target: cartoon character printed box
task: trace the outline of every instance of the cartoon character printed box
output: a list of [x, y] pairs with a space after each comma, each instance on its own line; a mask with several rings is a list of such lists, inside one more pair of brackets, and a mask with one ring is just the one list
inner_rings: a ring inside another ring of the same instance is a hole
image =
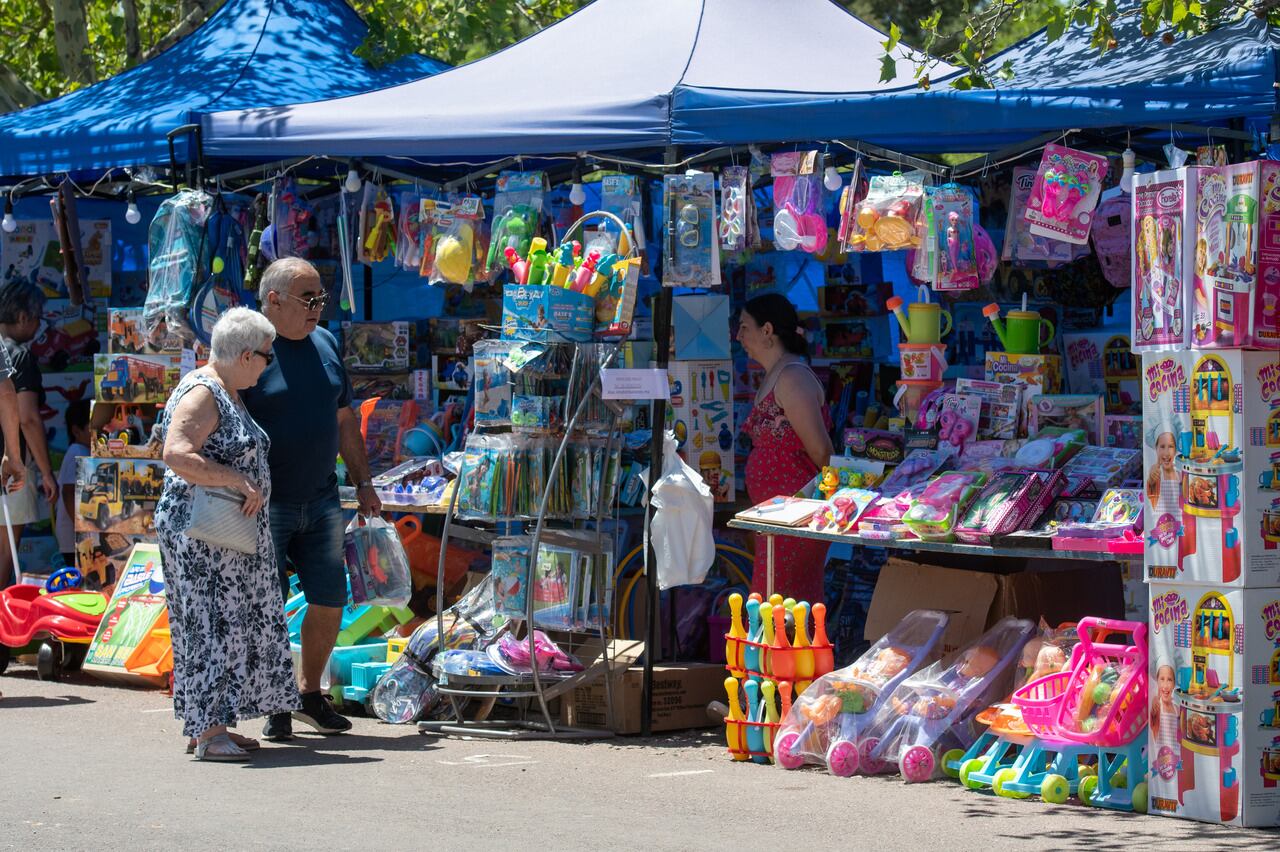
[[690, 466], [698, 469], [717, 502], [733, 502], [735, 498], [735, 441], [733, 367], [731, 360], [709, 360], [705, 361], [672, 361], [668, 367], [670, 397], [668, 428], [674, 431], [680, 452]]
[[1020, 418], [1019, 437], [1027, 437], [1027, 428], [1035, 396], [1042, 394], [1056, 394], [1062, 391], [1062, 356], [1046, 354], [1019, 354], [1000, 351], [987, 351], [985, 357], [985, 380], [1008, 384], [1020, 384], [1024, 389], [1022, 395], [1022, 412]]
[[1148, 748], [1148, 812], [1215, 823], [1260, 827], [1280, 825], [1280, 588], [1228, 589], [1212, 585], [1152, 583], [1150, 589]]
[[411, 348], [410, 333], [410, 323], [403, 321], [388, 322], [349, 322], [343, 324], [343, 360], [349, 372], [399, 372], [409, 369]]
[[1253, 294], [1253, 324], [1250, 345], [1262, 349], [1280, 349], [1280, 162], [1268, 160], [1261, 162], [1260, 187], [1260, 207], [1258, 225], [1258, 260], [1257, 277]]
[[1280, 586], [1280, 360], [1271, 352], [1232, 350], [1185, 351], [1143, 355], [1144, 406], [1143, 415], [1144, 490], [1147, 503], [1145, 564], [1148, 580], [1259, 587]]

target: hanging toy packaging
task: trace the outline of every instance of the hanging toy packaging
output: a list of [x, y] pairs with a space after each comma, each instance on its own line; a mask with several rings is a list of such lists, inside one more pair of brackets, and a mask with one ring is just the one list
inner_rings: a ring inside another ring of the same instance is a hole
[[715, 241], [716, 227], [714, 177], [709, 172], [683, 175], [667, 175], [664, 180], [664, 205], [666, 209], [666, 231], [663, 277], [663, 286], [716, 287], [721, 284], [719, 256]]
[[364, 202], [360, 215], [361, 235], [358, 260], [366, 264], [379, 263], [395, 250], [396, 230], [396, 222], [393, 202], [382, 187], [371, 182], [364, 185]]
[[1101, 192], [1101, 183], [1107, 172], [1108, 160], [1104, 157], [1051, 144], [1046, 146], [1028, 202], [1025, 218], [1031, 224], [1030, 233], [1074, 244], [1087, 244], [1092, 216]]
[[435, 211], [436, 221], [436, 235], [433, 241], [434, 253], [430, 283], [434, 285], [443, 283], [463, 285], [469, 292], [476, 280], [477, 230], [483, 218], [483, 207], [480, 197], [473, 195], [451, 196], [448, 207], [438, 204]]
[[924, 233], [922, 210], [925, 198], [924, 175], [920, 172], [871, 177], [868, 193], [859, 207], [854, 224], [850, 229], [849, 251], [890, 251], [918, 247], [922, 244]]
[[1187, 314], [1192, 271], [1195, 258], [1193, 243], [1184, 232], [1184, 224], [1195, 221], [1197, 187], [1193, 171], [1183, 168], [1135, 175], [1133, 181], [1133, 277], [1131, 343], [1135, 352], [1185, 349], [1189, 346], [1191, 325]]
[[495, 187], [493, 228], [485, 267], [490, 280], [494, 280], [506, 268], [505, 249], [513, 247], [522, 258], [529, 253], [531, 240], [538, 235], [546, 188], [546, 173], [539, 171], [525, 172], [505, 171], [499, 174]]
[[771, 159], [775, 213], [773, 222], [774, 242], [777, 249], [784, 251], [802, 250], [811, 254], [821, 254], [826, 248], [828, 238], [822, 200], [823, 184], [816, 167], [818, 151], [775, 153]]
[[413, 589], [408, 559], [396, 527], [379, 516], [366, 519], [357, 514], [347, 527], [344, 538], [346, 561], [350, 579], [353, 604], [403, 607], [407, 605]]
[[721, 173], [721, 213], [719, 230], [720, 246], [727, 251], [740, 251], [758, 247], [760, 243], [755, 206], [752, 195], [750, 169], [743, 166], [725, 166]]
[[[1002, 250], [1002, 259], [1011, 262], [1015, 267], [1050, 268], [1079, 259], [1088, 253], [1088, 247], [1034, 234], [1026, 213], [1031, 192], [1037, 181], [1037, 168], [1019, 167], [1013, 170], [1007, 220]], [[1127, 243], [1128, 235], [1127, 229], [1124, 238]]]
[[980, 283], [972, 197], [968, 191], [955, 183], [938, 188], [931, 196], [932, 226], [937, 238], [937, 278], [933, 288], [938, 291], [977, 289]]

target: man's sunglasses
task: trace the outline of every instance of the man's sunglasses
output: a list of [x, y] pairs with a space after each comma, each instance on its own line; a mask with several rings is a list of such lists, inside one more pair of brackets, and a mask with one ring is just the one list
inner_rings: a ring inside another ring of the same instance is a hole
[[306, 297], [298, 296], [290, 293], [286, 296], [303, 304], [309, 312], [321, 309], [327, 304], [329, 298], [327, 293], [323, 293], [310, 297]]

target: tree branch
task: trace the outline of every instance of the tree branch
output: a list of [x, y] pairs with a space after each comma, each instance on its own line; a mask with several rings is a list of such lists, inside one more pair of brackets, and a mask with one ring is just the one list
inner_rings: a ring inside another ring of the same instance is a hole
[[0, 110], [7, 112], [13, 111], [42, 102], [43, 98], [36, 92], [11, 69], [7, 64], [0, 62]]
[[125, 62], [125, 67], [133, 67], [141, 61], [142, 55], [139, 30], [137, 5], [135, 0], [121, 0], [126, 51]]
[[206, 0], [197, 0], [190, 12], [177, 23], [173, 28], [142, 54], [142, 61], [148, 61], [170, 47], [184, 37], [197, 29], [204, 21], [207, 15]]

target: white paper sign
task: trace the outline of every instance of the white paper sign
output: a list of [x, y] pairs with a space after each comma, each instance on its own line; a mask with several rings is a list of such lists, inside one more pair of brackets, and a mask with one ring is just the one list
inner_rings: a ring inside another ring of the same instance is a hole
[[669, 384], [666, 370], [658, 369], [607, 369], [602, 371], [603, 398], [614, 400], [669, 399]]

